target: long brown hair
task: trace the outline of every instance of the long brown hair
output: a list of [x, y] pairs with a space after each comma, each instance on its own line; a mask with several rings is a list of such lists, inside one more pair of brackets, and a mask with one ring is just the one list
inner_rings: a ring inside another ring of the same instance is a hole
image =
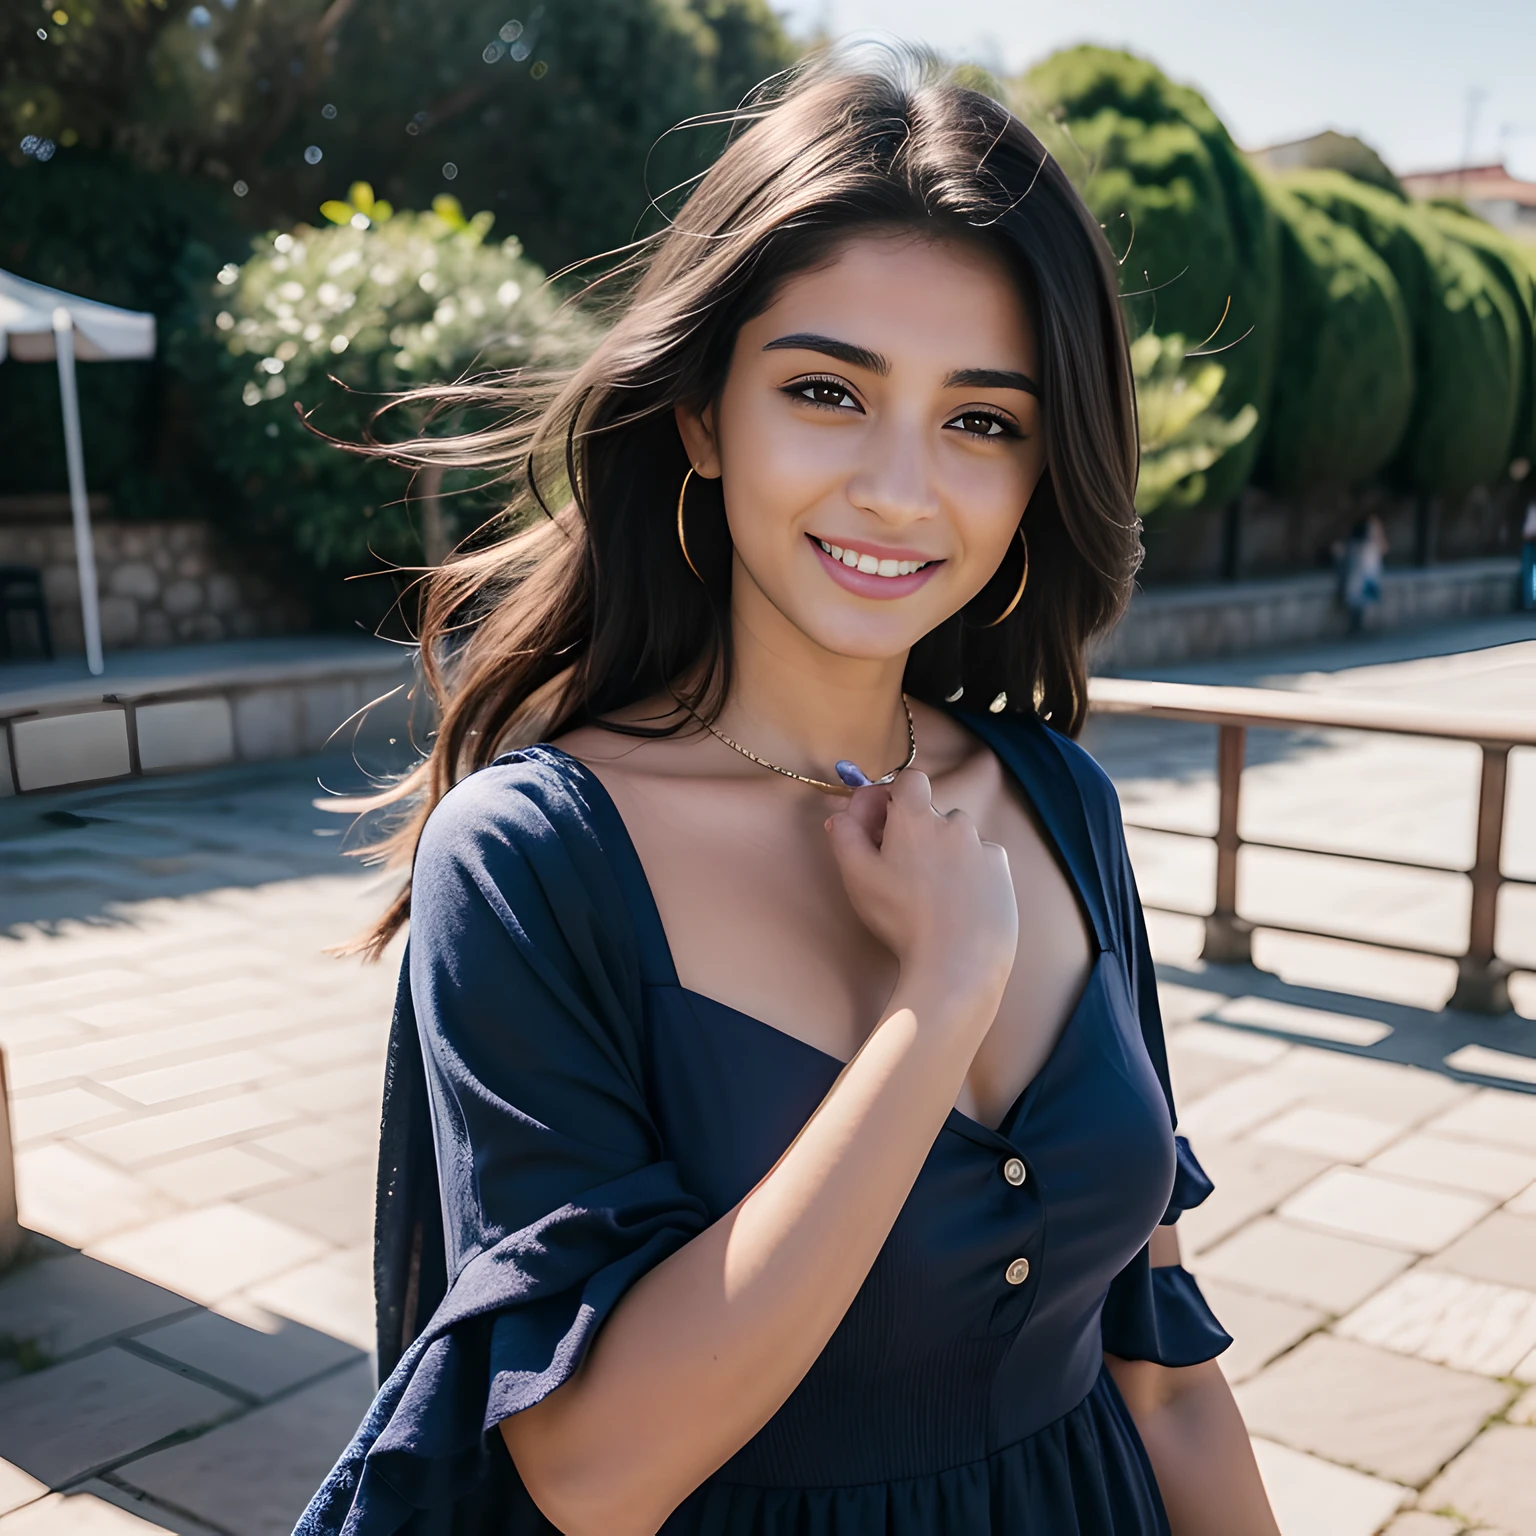
[[[440, 716], [429, 756], [370, 805], [406, 808], [389, 837], [368, 851], [409, 862], [428, 814], [457, 781], [511, 747], [543, 740], [673, 687], [705, 718], [714, 717], [730, 684], [730, 544], [718, 481], [689, 486], [687, 544], [702, 581], [690, 570], [676, 539], [675, 508], [688, 463], [673, 408], [718, 398], [740, 326], [766, 308], [787, 278], [826, 262], [853, 233], [902, 230], [986, 244], [1014, 273], [1034, 320], [1041, 356], [1046, 471], [1028, 507], [1030, 579], [1022, 601], [1001, 625], [979, 628], [957, 613], [914, 646], [906, 670], [906, 690], [933, 704], [956, 696], [981, 709], [1005, 693], [1010, 710], [1035, 710], [1074, 735], [1086, 717], [1086, 643], [1121, 613], [1140, 557], [1135, 402], [1113, 258], [1100, 228], [1034, 134], [998, 102], [909, 55], [894, 53], [873, 65], [821, 60], [767, 87], [736, 116], [734, 137], [667, 227], [619, 264], [626, 292], [614, 322], [587, 361], [564, 379], [490, 378], [428, 392], [438, 410], [491, 410], [496, 423], [452, 438], [425, 438], [387, 450], [402, 463], [503, 473], [513, 485], [511, 536], [451, 559], [427, 578], [420, 629], [423, 681]], [[1011, 555], [977, 601], [977, 613], [999, 613], [1020, 579]], [[375, 955], [409, 916], [408, 886], [362, 943]]]

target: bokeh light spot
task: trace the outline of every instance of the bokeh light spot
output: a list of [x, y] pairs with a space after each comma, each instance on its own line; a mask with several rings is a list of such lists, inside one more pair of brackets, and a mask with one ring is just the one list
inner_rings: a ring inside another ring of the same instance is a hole
[[248, 183], [242, 179], [236, 181], [233, 185], [232, 190], [237, 197], [245, 197], [249, 191]]
[[452, 161], [443, 163], [442, 172], [444, 178], [451, 181], [457, 177], [458, 173], [458, 166]]
[[323, 152], [319, 146], [312, 144], [305, 149], [304, 156], [306, 163], [313, 165], [317, 164], [323, 159]]
[[322, 107], [321, 114], [324, 119], [328, 120], [334, 120], [337, 116], [337, 107], [332, 103], [327, 103]]
[[504, 42], [509, 44], [514, 43], [520, 38], [524, 29], [520, 21], [514, 19], [506, 22], [499, 30], [498, 36]]

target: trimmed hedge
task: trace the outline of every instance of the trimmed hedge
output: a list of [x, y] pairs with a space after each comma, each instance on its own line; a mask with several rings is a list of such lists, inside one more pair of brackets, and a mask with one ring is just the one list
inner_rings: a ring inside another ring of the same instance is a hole
[[1472, 249], [1500, 282], [1514, 307], [1519, 337], [1517, 352], [1519, 387], [1514, 433], [1507, 457], [1536, 459], [1536, 261], [1531, 253], [1487, 223], [1463, 211], [1432, 203], [1423, 208], [1427, 217], [1445, 236]]
[[1519, 323], [1513, 302], [1488, 266], [1467, 246], [1442, 234], [1421, 204], [1414, 206], [1335, 171], [1306, 171], [1279, 178], [1285, 190], [1336, 221], [1348, 225], [1382, 258], [1397, 280], [1412, 328], [1416, 385], [1413, 410], [1399, 451], [1387, 469], [1390, 479], [1421, 493], [1454, 497], [1506, 474], [1519, 399]]
[[1279, 187], [1268, 189], [1281, 225], [1282, 327], [1268, 426], [1256, 468], [1256, 479], [1278, 490], [1295, 491], [1322, 485], [1349, 486], [1367, 481], [1387, 464], [1398, 447], [1410, 417], [1414, 391], [1412, 335], [1399, 287], [1388, 267], [1353, 230]]
[[1261, 428], [1229, 452], [1207, 477], [1205, 500], [1214, 504], [1234, 494], [1249, 477], [1270, 396], [1279, 327], [1279, 240], [1276, 220], [1256, 175], [1201, 95], [1168, 79], [1155, 65], [1126, 53], [1086, 46], [1062, 51], [1032, 70], [1016, 88], [1017, 104], [1026, 116], [1040, 125], [1124, 259], [1122, 285], [1138, 328], [1202, 339], [1220, 330], [1211, 342], [1228, 373], [1217, 408], [1231, 418], [1251, 404], [1260, 412]]

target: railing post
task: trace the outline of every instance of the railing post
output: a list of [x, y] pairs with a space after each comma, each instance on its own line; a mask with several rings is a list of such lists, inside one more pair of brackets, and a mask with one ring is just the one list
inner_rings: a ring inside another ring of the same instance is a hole
[[1508, 965], [1496, 958], [1494, 950], [1498, 897], [1502, 882], [1501, 855], [1506, 802], [1508, 745], [1483, 744], [1475, 859], [1470, 875], [1472, 894], [1468, 949], [1458, 962], [1458, 980], [1449, 1007], [1484, 1013], [1502, 1013], [1509, 1010]]
[[1206, 919], [1202, 958], [1218, 963], [1252, 963], [1251, 925], [1238, 917], [1236, 911], [1238, 853], [1240, 846], [1238, 823], [1246, 731], [1243, 725], [1223, 724], [1218, 727], [1217, 771], [1219, 796], [1218, 828], [1216, 833], [1217, 863], [1214, 911]]
[[20, 1255], [24, 1242], [24, 1233], [19, 1224], [9, 1111], [9, 1103], [5, 1053], [0, 1048], [0, 1271], [5, 1270]]

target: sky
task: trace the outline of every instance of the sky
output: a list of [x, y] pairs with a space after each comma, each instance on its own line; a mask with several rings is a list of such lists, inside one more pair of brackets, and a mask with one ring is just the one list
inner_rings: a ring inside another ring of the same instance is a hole
[[1536, 0], [1185, 0], [810, 0], [775, 0], [797, 32], [820, 26], [835, 35], [879, 33], [926, 44], [949, 57], [966, 58], [1014, 73], [1063, 46], [1086, 41], [1129, 49], [1158, 63], [1171, 76], [1201, 90], [1244, 148], [1260, 147], [1330, 128], [1362, 136], [1399, 172], [1454, 166], [1470, 150], [1470, 164], [1504, 159], [1513, 173], [1536, 181]]

